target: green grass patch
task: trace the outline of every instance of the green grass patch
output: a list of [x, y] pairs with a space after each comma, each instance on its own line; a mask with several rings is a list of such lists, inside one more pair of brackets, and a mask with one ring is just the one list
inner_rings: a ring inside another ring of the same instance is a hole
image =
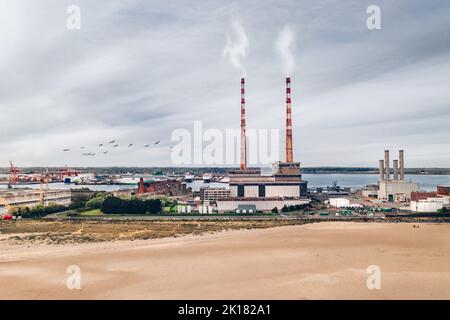
[[93, 216], [104, 215], [104, 213], [99, 209], [94, 209], [92, 210], [91, 210], [83, 212], [80, 213], [80, 216]]

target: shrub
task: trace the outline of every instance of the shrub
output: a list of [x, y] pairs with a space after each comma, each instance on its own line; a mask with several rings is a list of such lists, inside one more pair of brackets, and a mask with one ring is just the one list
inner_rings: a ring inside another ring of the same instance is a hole
[[281, 210], [282, 212], [299, 211], [311, 207], [307, 204], [302, 205], [300, 204], [296, 204], [298, 205], [294, 205], [286, 206], [285, 204]]
[[105, 199], [105, 198], [101, 196], [98, 196], [91, 199], [86, 202], [86, 207], [93, 209], [99, 209], [101, 208], [103, 203]]
[[46, 215], [58, 212], [66, 211], [67, 207], [62, 205], [54, 204], [51, 203], [47, 206], [37, 205], [33, 207], [14, 207], [9, 210], [9, 213], [13, 215], [20, 216], [24, 218], [34, 218], [45, 217]]

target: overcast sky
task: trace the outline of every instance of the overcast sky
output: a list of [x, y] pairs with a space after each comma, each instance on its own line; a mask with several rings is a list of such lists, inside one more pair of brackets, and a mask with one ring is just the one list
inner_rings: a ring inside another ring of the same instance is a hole
[[[292, 32], [295, 44], [292, 48], [295, 66], [292, 72], [294, 158], [305, 166], [377, 166], [385, 148], [391, 149], [395, 157], [399, 148], [405, 149], [406, 167], [450, 167], [450, 2], [445, 0], [347, 1], [185, 1], [42, 0], [38, 1], [0, 0], [0, 166], [7, 166], [10, 159], [18, 166], [171, 166], [171, 134], [175, 128], [193, 129], [193, 120], [202, 120], [205, 128], [239, 128], [239, 89], [241, 72], [223, 55], [228, 35], [234, 40], [233, 21], [240, 22], [248, 41], [246, 56], [242, 61], [247, 80], [247, 125], [251, 128], [284, 128], [284, 67], [275, 47], [280, 33], [287, 25]], [[368, 30], [366, 9], [371, 3], [381, 7], [381, 30]], [[81, 8], [81, 30], [68, 30], [66, 9], [73, 3]], [[96, 146], [114, 139], [120, 144], [118, 148]], [[97, 152], [93, 157], [82, 156], [82, 152]], [[159, 140], [159, 144], [143, 148]], [[111, 150], [106, 156], [102, 150]]]

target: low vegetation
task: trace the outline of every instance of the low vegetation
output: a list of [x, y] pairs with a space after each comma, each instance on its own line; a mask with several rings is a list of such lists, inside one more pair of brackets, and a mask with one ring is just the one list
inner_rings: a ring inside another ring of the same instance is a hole
[[168, 220], [155, 220], [139, 221], [135, 220], [83, 221], [61, 220], [25, 220], [9, 223], [0, 221], [0, 231], [3, 236], [0, 240], [1, 247], [4, 243], [13, 244], [33, 243], [42, 244], [51, 244], [97, 242], [121, 240], [141, 240], [180, 236], [190, 234], [199, 235], [228, 230], [269, 228], [279, 226], [309, 223], [304, 220], [284, 220], [280, 219], [266, 220], [247, 220], [178, 220], [174, 221]]

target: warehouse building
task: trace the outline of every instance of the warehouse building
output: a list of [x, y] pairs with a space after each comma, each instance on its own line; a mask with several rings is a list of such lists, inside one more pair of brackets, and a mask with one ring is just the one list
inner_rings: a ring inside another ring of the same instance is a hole
[[231, 198], [229, 199], [221, 200], [217, 201], [217, 211], [220, 213], [226, 213], [233, 212], [242, 213], [245, 209], [247, 213], [251, 213], [250, 208], [254, 212], [272, 212], [275, 208], [279, 211], [285, 206], [306, 205], [311, 201], [307, 198], [299, 199], [286, 199], [276, 198], [272, 199], [268, 198], [253, 198], [235, 199]]
[[63, 205], [69, 205], [71, 201], [71, 189], [57, 189], [47, 190], [43, 193], [38, 189], [18, 189], [0, 190], [0, 213], [6, 213], [9, 207], [16, 206], [35, 206], [41, 204], [42, 200], [45, 206], [51, 203]]
[[364, 206], [360, 204], [351, 203], [349, 199], [345, 198], [330, 198], [329, 200], [329, 204], [331, 207], [340, 208], [361, 208]]
[[416, 212], [436, 212], [439, 210], [450, 206], [450, 187], [442, 186], [437, 186], [437, 192], [412, 192], [411, 197], [410, 210]]
[[422, 199], [417, 201], [411, 201], [410, 206], [410, 210], [415, 212], [422, 213], [429, 213], [436, 212], [441, 209], [445, 207], [444, 206], [449, 204], [448, 199], [449, 198], [430, 198], [426, 199]]

